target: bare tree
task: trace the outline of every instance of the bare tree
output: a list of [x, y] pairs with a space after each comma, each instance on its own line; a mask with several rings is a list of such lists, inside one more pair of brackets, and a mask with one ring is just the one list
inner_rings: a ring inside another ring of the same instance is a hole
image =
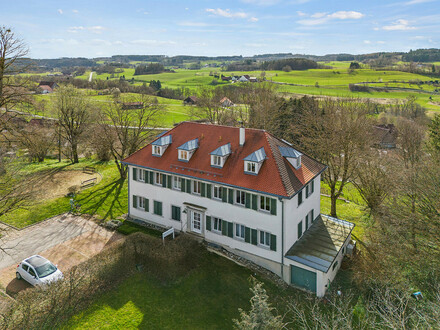
[[80, 139], [86, 128], [91, 116], [92, 108], [91, 104], [76, 88], [71, 85], [66, 86], [60, 86], [57, 91], [54, 102], [54, 106], [58, 114], [58, 120], [60, 127], [61, 134], [65, 140], [69, 143], [71, 159], [73, 163], [78, 163], [79, 159], [78, 154], [78, 146]]
[[370, 145], [370, 141], [369, 137], [371, 129], [371, 125], [367, 115], [367, 111], [360, 100], [337, 101], [329, 100], [325, 100], [317, 106], [313, 103], [306, 103], [301, 114], [296, 122], [292, 122], [292, 129], [297, 131], [300, 136], [300, 144], [303, 149], [323, 163], [328, 165], [328, 169], [323, 173], [323, 181], [329, 185], [331, 202], [331, 216], [337, 217], [336, 203], [348, 181], [354, 178], [355, 171], [361, 162], [360, 158], [364, 152]]
[[215, 89], [206, 87], [204, 88], [200, 88], [197, 95], [197, 106], [191, 107], [190, 112], [190, 116], [200, 119], [207, 119], [210, 123], [222, 125], [226, 124], [230, 124], [235, 122], [234, 109], [230, 107], [224, 107], [220, 102], [221, 98], [223, 97], [221, 93], [223, 91], [220, 89]]
[[142, 95], [137, 98], [137, 102], [141, 102], [143, 106], [139, 109], [128, 110], [124, 109], [121, 102], [114, 102], [111, 107], [104, 109], [102, 115], [100, 122], [105, 133], [103, 137], [111, 147], [110, 150], [120, 174], [121, 178], [125, 179], [127, 175], [127, 167], [120, 162], [136, 151], [146, 143], [152, 136], [154, 131], [158, 124], [159, 115], [165, 111], [161, 105], [150, 97], [145, 95]]

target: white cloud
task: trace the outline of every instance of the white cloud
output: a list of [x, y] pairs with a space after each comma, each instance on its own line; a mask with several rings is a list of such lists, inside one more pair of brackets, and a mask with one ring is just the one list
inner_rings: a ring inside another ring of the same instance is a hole
[[301, 17], [307, 16], [307, 14], [301, 11], [297, 11], [297, 15]]
[[369, 40], [364, 40], [364, 42], [363, 40], [364, 44], [371, 44], [371, 41]]
[[74, 9], [71, 11], [76, 14], [80, 13], [79, 12], [78, 10]]
[[207, 12], [211, 13], [211, 14], [223, 17], [232, 18], [246, 18], [250, 15], [249, 14], [242, 12], [231, 12], [229, 9], [225, 9], [225, 10], [219, 8], [215, 9], [208, 8], [206, 11]]
[[384, 44], [387, 42], [383, 41], [377, 41], [378, 44]]
[[[345, 20], [349, 19], [353, 20], [356, 19], [360, 19], [366, 15], [359, 12], [353, 11], [338, 11], [330, 14], [321, 12], [318, 12], [310, 15], [311, 18], [299, 20], [297, 23], [307, 26], [311, 26], [324, 24], [331, 20]], [[300, 12], [305, 15], [299, 15], [302, 16], [306, 16], [306, 14]]]
[[257, 22], [259, 19], [255, 17], [251, 17], [248, 21], [253, 22]]
[[88, 27], [80, 26], [76, 26], [72, 27], [69, 27], [67, 31], [67, 32], [72, 33], [76, 33], [80, 31], [87, 31], [97, 34], [103, 33], [101, 32], [105, 30], [105, 28], [101, 26], [92, 26]]
[[209, 24], [202, 22], [185, 21], [181, 22], [179, 22], [178, 25], [181, 26], [200, 27], [204, 27], [209, 26]]
[[382, 29], [388, 31], [401, 31], [412, 30], [416, 29], [416, 28], [409, 25], [409, 21], [403, 19], [399, 19], [391, 24], [392, 25], [383, 26]]
[[349, 19], [359, 19], [365, 16], [364, 15], [364, 14], [354, 11], [339, 11], [332, 14], [328, 15], [329, 18], [342, 19], [340, 20]]
[[435, 0], [413, 0], [406, 2], [405, 5], [413, 5], [417, 4], [426, 3], [434, 1]]
[[58, 9], [57, 11], [59, 14], [63, 14], [63, 10], [62, 9]]
[[168, 44], [173, 45], [177, 43], [173, 41], [154, 40], [150, 40], [140, 39], [138, 40], [134, 40], [129, 42], [132, 44], [139, 45], [164, 45]]

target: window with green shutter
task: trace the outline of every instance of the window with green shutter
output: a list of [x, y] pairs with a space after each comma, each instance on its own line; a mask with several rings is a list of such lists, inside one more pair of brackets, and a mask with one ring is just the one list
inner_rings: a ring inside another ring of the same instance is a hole
[[272, 251], [276, 251], [276, 235], [271, 234], [270, 243], [270, 248]]
[[181, 208], [177, 206], [172, 205], [172, 220], [180, 221], [181, 219]]
[[145, 183], [149, 183], [149, 171], [145, 170], [144, 171], [144, 177]]
[[149, 173], [149, 179], [150, 177], [149, 182], [150, 184], [154, 184], [154, 173], [155, 172], [151, 171]]
[[158, 201], [154, 201], [154, 214], [162, 216], [163, 212], [162, 214], [162, 202]]
[[167, 175], [163, 174], [161, 174], [162, 179], [161, 177], [162, 183], [162, 187], [166, 187], [167, 185]]
[[143, 200], [144, 206], [144, 210], [147, 212], [149, 212], [149, 199], [145, 198]]
[[206, 216], [206, 229], [209, 231], [211, 231], [211, 216]]
[[134, 195], [132, 196], [133, 208], [137, 208], [137, 197], [138, 196]]
[[167, 176], [167, 188], [171, 189], [172, 185], [172, 176], [168, 175]]
[[252, 195], [252, 208], [253, 210], [257, 210], [258, 208], [258, 196], [253, 194]]
[[230, 204], [234, 204], [234, 190], [232, 189], [228, 189], [228, 201]]
[[246, 208], [250, 208], [251, 206], [251, 194], [249, 193], [245, 193], [245, 206]]
[[206, 196], [207, 198], [211, 198], [212, 190], [212, 185], [210, 184], [206, 184], [206, 192], [207, 192]]
[[206, 196], [206, 183], [202, 182], [201, 185], [201, 196], [204, 197]]
[[245, 242], [250, 243], [251, 229], [249, 227], [245, 227]]
[[258, 231], [255, 229], [251, 229], [251, 244], [256, 245], [258, 244]]
[[272, 215], [276, 215], [277, 213], [277, 200], [272, 198], [271, 201], [271, 209], [270, 211]]
[[137, 178], [137, 168], [133, 168], [132, 170], [133, 176], [133, 180], [135, 180], [136, 182]]
[[227, 236], [228, 232], [228, 222], [224, 220], [222, 220], [222, 235]]
[[192, 189], [191, 191], [191, 180], [187, 179], [186, 182], [186, 191], [187, 193], [191, 193]]
[[181, 181], [181, 191], [184, 192], [186, 191], [186, 179], [182, 178]]
[[227, 202], [228, 200], [228, 189], [222, 187], [221, 190], [222, 191], [221, 194], [221, 198], [223, 202]]
[[232, 239], [233, 235], [233, 224], [232, 222], [228, 222], [228, 237], [231, 237]]
[[298, 240], [302, 235], [303, 231], [302, 230], [302, 219], [298, 224], [298, 229], [297, 227], [298, 231]]

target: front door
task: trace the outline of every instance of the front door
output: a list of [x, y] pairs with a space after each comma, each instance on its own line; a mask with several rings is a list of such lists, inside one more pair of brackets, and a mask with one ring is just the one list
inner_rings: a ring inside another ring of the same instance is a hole
[[202, 213], [197, 211], [191, 211], [191, 230], [196, 233], [201, 233], [202, 219]]

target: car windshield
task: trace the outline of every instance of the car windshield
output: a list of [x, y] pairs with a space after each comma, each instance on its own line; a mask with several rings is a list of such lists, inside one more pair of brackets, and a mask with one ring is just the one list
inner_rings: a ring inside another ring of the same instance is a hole
[[57, 267], [51, 263], [49, 262], [46, 263], [38, 267], [35, 267], [35, 269], [40, 279], [41, 278], [45, 277], [53, 273], [57, 270]]

